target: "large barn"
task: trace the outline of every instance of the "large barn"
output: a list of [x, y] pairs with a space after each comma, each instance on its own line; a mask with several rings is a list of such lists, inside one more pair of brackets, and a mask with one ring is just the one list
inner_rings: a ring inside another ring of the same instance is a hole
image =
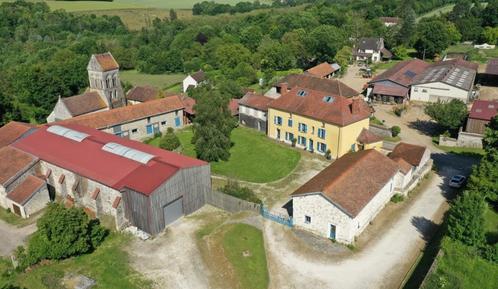
[[[27, 170], [23, 164], [20, 171], [13, 173], [11, 178], [27, 179], [39, 178], [30, 187], [31, 192], [26, 193], [31, 199], [46, 203], [49, 197], [36, 198], [40, 194], [56, 193], [69, 206], [75, 205], [83, 207], [89, 215], [98, 217], [108, 215], [114, 217], [118, 229], [131, 225], [151, 234], [156, 234], [162, 231], [166, 226], [182, 216], [192, 213], [204, 205], [204, 194], [211, 190], [210, 179], [210, 167], [208, 163], [123, 138], [79, 125], [68, 124], [63, 126], [59, 125], [46, 125], [8, 145], [10, 149], [31, 157], [27, 162], [32, 169]], [[13, 191], [18, 195], [24, 195], [9, 187], [0, 197], [6, 199]], [[40, 189], [38, 184], [46, 184], [48, 190]], [[12, 179], [9, 183], [18, 183]]]

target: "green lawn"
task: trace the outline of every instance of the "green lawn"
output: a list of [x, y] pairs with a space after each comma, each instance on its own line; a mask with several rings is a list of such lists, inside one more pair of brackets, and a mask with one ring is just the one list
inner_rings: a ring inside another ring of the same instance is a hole
[[[2, 220], [9, 224], [14, 225], [18, 227], [22, 227], [30, 224], [36, 221], [34, 219], [33, 216], [28, 219], [24, 219], [7, 210], [3, 208], [0, 208], [0, 220]], [[38, 215], [39, 213], [35, 214]]]
[[[237, 127], [232, 133], [231, 139], [234, 144], [230, 151], [231, 155], [229, 161], [211, 162], [211, 169], [213, 173], [250, 182], [263, 183], [275, 181], [288, 175], [296, 166], [300, 159], [300, 153], [296, 150], [291, 148], [274, 142], [268, 138], [264, 134], [248, 128], [241, 127]], [[191, 128], [187, 128], [176, 132], [182, 145], [182, 153], [189, 156], [196, 157], [194, 146], [191, 142], [193, 135]], [[158, 147], [159, 141], [158, 137], [147, 143]]]
[[498, 264], [494, 264], [479, 257], [477, 252], [473, 249], [465, 246], [448, 238], [444, 238], [442, 245], [444, 255], [438, 261], [437, 267], [429, 277], [423, 289], [450, 288], [480, 289], [485, 288], [498, 288]]
[[120, 78], [124, 81], [128, 81], [135, 85], [141, 86], [146, 85], [153, 86], [162, 89], [182, 82], [185, 77], [185, 74], [147, 74], [139, 72], [136, 70], [128, 70], [120, 72]]
[[438, 16], [439, 14], [443, 14], [451, 12], [455, 4], [449, 4], [435, 9], [431, 11], [421, 15], [418, 18], [417, 16], [417, 21], [418, 21], [423, 18], [435, 16]]
[[467, 53], [470, 61], [485, 63], [489, 59], [498, 57], [498, 48], [492, 49], [477, 49], [472, 46], [474, 45], [461, 44], [457, 44], [449, 47], [444, 51], [447, 53]]
[[478, 157], [482, 157], [484, 154], [484, 150], [479, 148], [456, 147], [452, 147], [442, 146], [436, 145], [438, 148], [446, 152], [451, 153], [463, 155], [466, 155]]
[[10, 276], [4, 273], [8, 267], [6, 262], [0, 262], [0, 286], [3, 282], [10, 281], [16, 283], [17, 285], [31, 289], [61, 289], [65, 288], [60, 283], [65, 274], [73, 273], [78, 274], [82, 274], [96, 280], [97, 284], [93, 289], [108, 289], [112, 288], [143, 289], [152, 287], [152, 283], [146, 280], [140, 275], [131, 269], [128, 264], [128, 256], [122, 248], [129, 242], [131, 237], [122, 234], [112, 233], [107, 239], [94, 253], [68, 259], [60, 262], [55, 261], [45, 265], [37, 266], [28, 273], [14, 273]]
[[223, 237], [223, 246], [226, 257], [233, 267], [236, 275], [240, 282], [241, 288], [252, 289], [267, 289], [269, 280], [263, 237], [261, 230], [246, 224], [230, 224]]
[[490, 206], [488, 206], [486, 210], [484, 215], [485, 219], [486, 233], [487, 242], [491, 244], [494, 243], [498, 242], [498, 212], [495, 210]]

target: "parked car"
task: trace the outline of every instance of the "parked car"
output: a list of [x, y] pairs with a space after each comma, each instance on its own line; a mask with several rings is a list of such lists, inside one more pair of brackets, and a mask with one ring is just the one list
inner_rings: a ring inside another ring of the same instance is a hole
[[465, 176], [460, 175], [456, 175], [452, 177], [449, 182], [449, 186], [455, 188], [460, 188], [465, 184], [466, 178]]

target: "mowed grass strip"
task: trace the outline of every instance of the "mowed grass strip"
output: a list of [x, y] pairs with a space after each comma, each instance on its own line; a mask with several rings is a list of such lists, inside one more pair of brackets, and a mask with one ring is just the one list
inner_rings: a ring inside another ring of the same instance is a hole
[[162, 89], [169, 87], [178, 83], [182, 82], [185, 77], [185, 74], [148, 74], [142, 73], [136, 70], [128, 70], [120, 72], [120, 78], [124, 81], [128, 81], [136, 86], [152, 86], [157, 88]]
[[[265, 183], [278, 180], [290, 174], [297, 165], [301, 156], [298, 151], [272, 141], [264, 134], [248, 128], [242, 127], [238, 127], [232, 131], [231, 139], [234, 145], [230, 150], [231, 155], [228, 161], [211, 162], [211, 168], [213, 173], [240, 180], [258, 183]], [[189, 156], [196, 157], [194, 144], [190, 143], [194, 133], [190, 127], [176, 132], [182, 145], [182, 153]], [[158, 146], [160, 139], [154, 139], [148, 144]]]
[[[131, 241], [129, 236], [118, 233], [111, 233], [101, 246], [93, 253], [80, 256], [61, 261], [53, 261], [48, 264], [36, 266], [28, 273], [16, 273], [8, 278], [23, 288], [50, 289], [66, 288], [60, 283], [66, 274], [82, 274], [97, 281], [94, 289], [114, 288], [141, 289], [152, 288], [152, 283], [136, 272], [132, 270], [129, 264], [128, 256], [123, 247]], [[0, 263], [0, 276], [4, 272]]]
[[269, 279], [263, 236], [261, 230], [246, 224], [231, 224], [226, 227], [223, 239], [223, 246], [226, 257], [233, 267], [237, 278], [240, 282], [241, 288], [252, 289], [265, 289], [268, 287]]

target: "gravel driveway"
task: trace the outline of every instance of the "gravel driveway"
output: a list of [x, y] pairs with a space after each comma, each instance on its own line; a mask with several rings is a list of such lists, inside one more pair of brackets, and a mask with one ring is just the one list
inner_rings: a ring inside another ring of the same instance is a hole
[[37, 228], [36, 223], [20, 228], [9, 224], [1, 220], [0, 221], [0, 234], [1, 238], [0, 245], [0, 256], [10, 256], [15, 249], [20, 245], [24, 244], [25, 241], [28, 236], [35, 232]]
[[[443, 214], [448, 207], [446, 196], [449, 190], [445, 184], [448, 177], [458, 172], [468, 173], [475, 160], [454, 155], [437, 154], [432, 156], [440, 168], [439, 173], [433, 178], [427, 188], [419, 194], [413, 204], [402, 213], [390, 228], [386, 228], [383, 236], [371, 242], [368, 246], [350, 258], [341, 260], [317, 261], [291, 249], [292, 244], [286, 243], [286, 239], [281, 226], [268, 221], [264, 223], [265, 241], [270, 262], [271, 288], [397, 288], [422, 249], [426, 243], [427, 235], [431, 232], [435, 225], [441, 222]], [[460, 164], [458, 168], [452, 167], [456, 163]]]

